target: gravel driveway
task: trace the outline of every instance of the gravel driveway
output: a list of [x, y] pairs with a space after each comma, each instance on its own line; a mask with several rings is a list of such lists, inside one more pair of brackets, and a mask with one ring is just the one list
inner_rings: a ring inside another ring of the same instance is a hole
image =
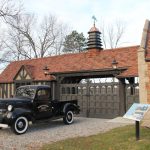
[[16, 135], [12, 133], [10, 129], [4, 129], [0, 130], [0, 150], [32, 150], [30, 149], [37, 150], [44, 143], [48, 143], [68, 138], [82, 136], [86, 136], [96, 134], [102, 132], [104, 132], [117, 127], [127, 125], [127, 123], [113, 122], [109, 121], [111, 120], [105, 119], [88, 118], [76, 117], [75, 120], [74, 124], [70, 125], [64, 125], [62, 121], [62, 119], [54, 121], [50, 121], [46, 123], [42, 123], [31, 125], [28, 130], [26, 134], [20, 135]]

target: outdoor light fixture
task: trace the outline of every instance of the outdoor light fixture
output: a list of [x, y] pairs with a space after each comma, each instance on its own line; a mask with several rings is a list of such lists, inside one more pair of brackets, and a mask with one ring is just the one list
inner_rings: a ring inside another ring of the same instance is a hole
[[49, 69], [47, 65], [43, 68], [45, 76], [48, 75], [49, 71]]
[[117, 63], [116, 59], [113, 59], [112, 63], [112, 67], [113, 69], [117, 69], [118, 61]]

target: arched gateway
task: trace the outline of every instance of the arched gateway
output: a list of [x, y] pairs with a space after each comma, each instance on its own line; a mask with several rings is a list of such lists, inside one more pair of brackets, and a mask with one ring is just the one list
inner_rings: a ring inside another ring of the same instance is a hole
[[30, 84], [49, 84], [52, 88], [53, 95], [53, 99], [59, 99], [63, 100], [78, 99], [81, 110], [81, 116], [93, 117], [112, 118], [118, 116], [123, 115], [129, 107], [133, 102], [139, 102], [138, 73], [137, 53], [139, 46], [126, 47], [120, 48], [103, 50], [101, 41], [100, 36], [100, 31], [96, 28], [94, 23], [94, 25], [89, 32], [89, 37], [87, 47], [87, 51], [81, 53], [71, 54], [65, 54], [58, 56], [54, 56], [43, 58], [27, 60], [13, 62], [9, 64], [7, 68], [4, 70], [0, 76], [0, 97], [9, 97], [14, 94], [15, 88], [21, 85]]

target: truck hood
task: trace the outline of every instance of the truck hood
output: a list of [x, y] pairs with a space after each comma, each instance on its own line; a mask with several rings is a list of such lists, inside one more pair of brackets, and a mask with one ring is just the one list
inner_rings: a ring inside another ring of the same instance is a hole
[[0, 97], [0, 104], [5, 104], [3, 103], [7, 104], [6, 103], [8, 104], [19, 103], [29, 103], [30, 102], [31, 104], [31, 99], [27, 98], [23, 98], [13, 97], [15, 98], [11, 98], [1, 99]]

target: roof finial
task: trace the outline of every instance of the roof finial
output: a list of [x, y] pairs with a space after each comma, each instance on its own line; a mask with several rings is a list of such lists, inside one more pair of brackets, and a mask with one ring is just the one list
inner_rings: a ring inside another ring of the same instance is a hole
[[95, 23], [97, 20], [95, 16], [93, 14], [92, 18], [94, 22], [94, 26], [95, 28]]

